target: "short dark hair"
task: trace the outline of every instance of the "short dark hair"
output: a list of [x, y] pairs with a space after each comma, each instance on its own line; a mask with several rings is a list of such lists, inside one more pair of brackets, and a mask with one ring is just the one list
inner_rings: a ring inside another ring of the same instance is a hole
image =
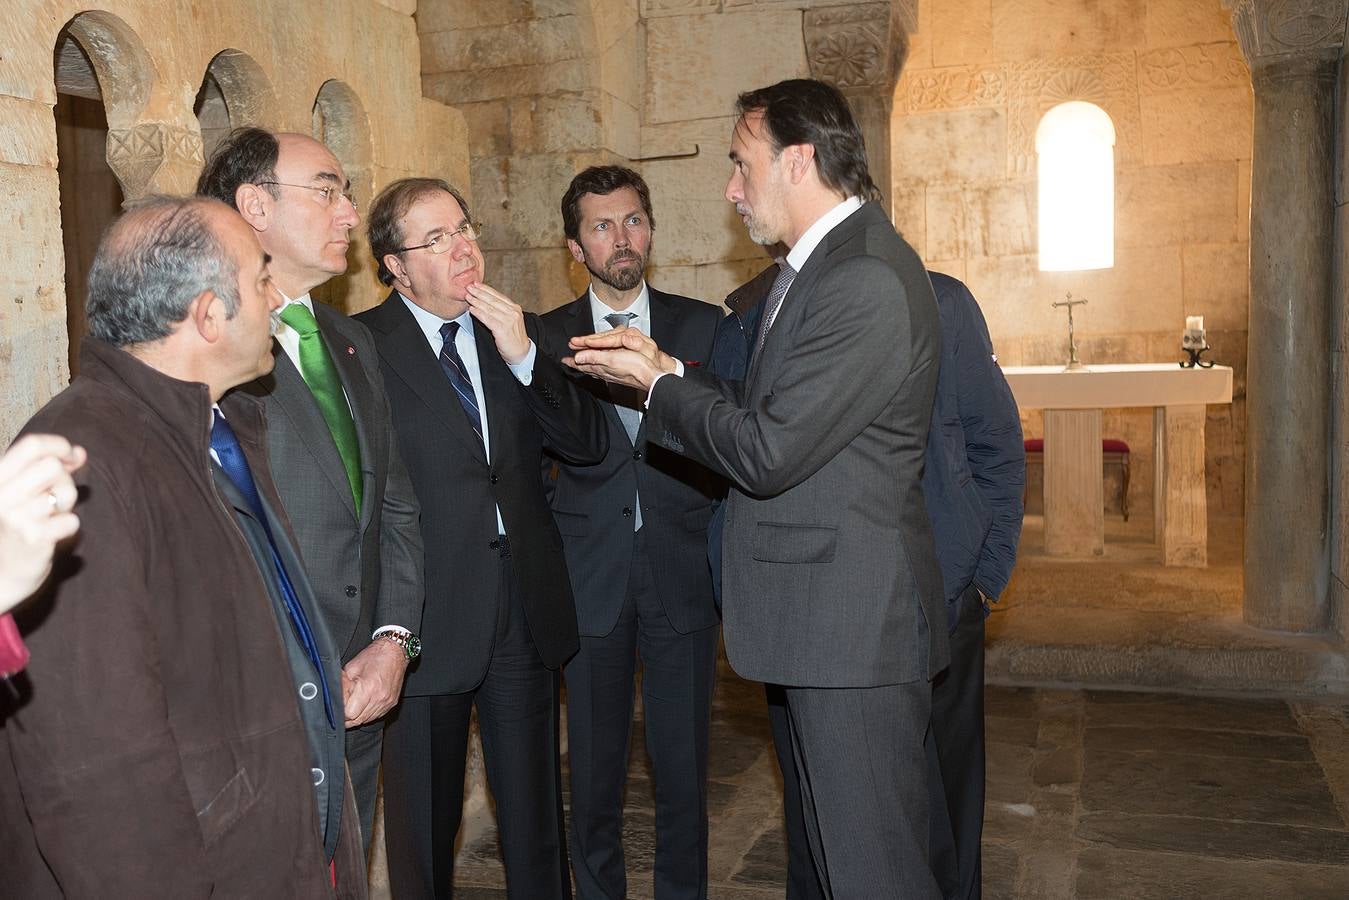
[[638, 195], [650, 228], [654, 231], [655, 225], [648, 187], [641, 175], [631, 169], [616, 165], [590, 166], [575, 176], [571, 182], [561, 201], [561, 209], [565, 236], [571, 240], [578, 240], [581, 216], [580, 209], [580, 198], [586, 194], [607, 195], [625, 187], [632, 188]]
[[[211, 291], [224, 302], [227, 318], [233, 318], [239, 308], [238, 265], [212, 228], [209, 217], [212, 206], [225, 210], [214, 198], [151, 196], [135, 205], [112, 224], [101, 241], [89, 275], [86, 318], [90, 335], [119, 347], [150, 342], [168, 337], [174, 325], [186, 319], [190, 302], [204, 291]], [[237, 215], [230, 206], [228, 215]]]
[[437, 192], [447, 193], [457, 201], [467, 218], [472, 221], [471, 211], [461, 192], [443, 179], [422, 177], [400, 179], [386, 186], [375, 199], [370, 210], [367, 229], [369, 243], [378, 268], [378, 278], [384, 285], [390, 285], [396, 280], [383, 261], [385, 255], [398, 252], [405, 244], [401, 221], [414, 204], [428, 195]]
[[[262, 184], [276, 179], [276, 167], [279, 156], [279, 141], [273, 133], [257, 127], [245, 127], [233, 131], [219, 143], [204, 167], [196, 186], [196, 194], [212, 197], [234, 208], [237, 189], [241, 184]], [[275, 199], [281, 195], [276, 185], [265, 185], [264, 189]]]
[[764, 126], [776, 156], [784, 147], [807, 143], [814, 147], [817, 168], [822, 182], [833, 190], [865, 200], [878, 200], [881, 194], [870, 175], [863, 136], [847, 101], [838, 89], [822, 81], [811, 79], [791, 79], [760, 89], [743, 93], [737, 98], [736, 111], [742, 117], [753, 112], [762, 112]]

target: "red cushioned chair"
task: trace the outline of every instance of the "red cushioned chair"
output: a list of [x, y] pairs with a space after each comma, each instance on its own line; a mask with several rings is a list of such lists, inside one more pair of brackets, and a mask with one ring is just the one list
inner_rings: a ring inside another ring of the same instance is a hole
[[[1130, 448], [1125, 441], [1117, 439], [1102, 439], [1103, 466], [1120, 465], [1122, 474], [1120, 504], [1124, 522], [1129, 520]], [[1044, 442], [1042, 438], [1024, 440], [1024, 446], [1028, 464], [1032, 462], [1042, 462], [1043, 458]]]

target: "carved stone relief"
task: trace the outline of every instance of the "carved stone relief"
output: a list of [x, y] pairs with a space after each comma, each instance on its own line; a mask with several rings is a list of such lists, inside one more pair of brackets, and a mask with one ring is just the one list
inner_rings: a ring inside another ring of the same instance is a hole
[[805, 12], [804, 26], [806, 49], [812, 75], [832, 83], [844, 90], [862, 87], [882, 87], [893, 83], [890, 28], [891, 6], [889, 2], [828, 7]]
[[1233, 25], [1243, 53], [1248, 61], [1300, 54], [1320, 54], [1341, 47], [1344, 41], [1346, 10], [1343, 0], [1224, 0], [1224, 6], [1231, 10]]
[[199, 167], [204, 163], [201, 137], [193, 131], [160, 123], [144, 123], [128, 129], [109, 129], [107, 141], [107, 161], [121, 183], [126, 200], [134, 200], [144, 195], [157, 171], [166, 163], [183, 163]]
[[1238, 46], [1234, 41], [1183, 47], [1166, 48], [1140, 54], [1138, 59], [1139, 87], [1144, 94], [1154, 94], [1194, 88], [1240, 86], [1249, 84], [1249, 72]]

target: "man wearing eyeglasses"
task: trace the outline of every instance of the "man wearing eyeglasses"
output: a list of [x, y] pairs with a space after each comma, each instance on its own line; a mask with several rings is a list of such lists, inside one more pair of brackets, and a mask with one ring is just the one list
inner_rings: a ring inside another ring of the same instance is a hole
[[608, 432], [598, 405], [554, 360], [537, 349], [541, 339], [539, 320], [485, 282], [479, 232], [460, 193], [440, 179], [414, 178], [394, 182], [383, 190], [370, 210], [369, 237], [381, 281], [394, 288], [383, 304], [356, 317], [375, 337], [401, 448], [422, 507], [422, 531], [428, 547], [423, 631], [429, 651], [407, 681], [407, 695], [389, 725], [384, 770], [387, 848], [391, 890], [395, 897], [451, 896], [455, 836], [460, 825], [470, 714], [476, 705], [489, 783], [494, 794], [509, 897], [542, 900], [571, 896], [562, 825], [558, 740], [558, 669], [578, 648], [576, 615], [562, 545], [539, 478], [544, 450], [577, 466], [598, 463], [608, 450]]
[[347, 760], [366, 846], [370, 845], [385, 714], [398, 702], [408, 662], [417, 655], [423, 602], [422, 553], [418, 505], [396, 445], [374, 345], [367, 330], [311, 297], [311, 291], [346, 271], [350, 230], [361, 221], [342, 166], [328, 148], [307, 136], [248, 128], [233, 132], [213, 153], [198, 182], [197, 191], [236, 207], [272, 259], [274, 283], [285, 298], [273, 346], [274, 372], [240, 388], [264, 400], [267, 415], [269, 458], [283, 504], [293, 525], [324, 621], [341, 653]]

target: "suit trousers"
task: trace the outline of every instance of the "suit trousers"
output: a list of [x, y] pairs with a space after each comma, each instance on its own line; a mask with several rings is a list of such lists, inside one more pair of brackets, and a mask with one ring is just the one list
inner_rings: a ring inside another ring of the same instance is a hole
[[926, 744], [931, 809], [930, 854], [933, 870], [944, 897], [950, 900], [978, 900], [981, 895], [981, 843], [984, 809], [985, 763], [984, 707], [984, 600], [972, 585], [961, 598], [957, 629], [950, 637], [951, 663], [934, 681], [931, 723]]
[[353, 788], [360, 823], [362, 847], [368, 857], [371, 842], [377, 791], [378, 775], [382, 750], [385, 721], [382, 719], [346, 730], [345, 745], [348, 772]]
[[825, 897], [834, 900], [929, 900], [940, 896], [928, 862], [928, 795], [924, 741], [931, 705], [931, 684], [924, 679], [915, 682], [866, 688], [784, 688], [806, 834]]
[[790, 717], [787, 710], [786, 689], [780, 685], [765, 684], [769, 718], [777, 760], [782, 777], [785, 836], [787, 845], [787, 873], [786, 900], [823, 900], [824, 892], [812, 858], [803, 817], [800, 782], [792, 749]]
[[615, 628], [605, 637], [580, 637], [580, 651], [565, 667], [571, 810], [571, 856], [578, 897], [584, 900], [622, 900], [627, 896], [622, 834], [623, 805], [634, 703], [634, 677], [640, 656], [646, 746], [651, 760], [655, 792], [656, 840], [653, 879], [656, 900], [701, 900], [708, 895], [707, 761], [711, 708], [719, 631], [717, 624], [682, 635], [671, 626], [657, 593], [642, 530], [636, 536], [627, 594]]
[[476, 706], [488, 781], [496, 802], [497, 826], [510, 900], [569, 900], [571, 895], [562, 822], [557, 673], [544, 666], [529, 631], [508, 549], [502, 551], [497, 601], [499, 612], [494, 645], [484, 680], [474, 689], [464, 693], [405, 697], [387, 726], [384, 754], [386, 844], [391, 892], [399, 900], [453, 897], [454, 843], [461, 823], [470, 715]]

